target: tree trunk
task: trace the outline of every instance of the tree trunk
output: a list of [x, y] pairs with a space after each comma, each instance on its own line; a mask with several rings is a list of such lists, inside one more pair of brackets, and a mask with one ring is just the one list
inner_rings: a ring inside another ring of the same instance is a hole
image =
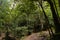
[[[59, 19], [56, 12], [54, 8], [54, 5], [52, 1], [51, 0], [47, 0], [50, 5], [50, 6], [52, 13], [53, 18], [55, 26], [55, 33], [59, 33], [60, 31], [60, 26]], [[55, 40], [59, 40], [60, 36], [60, 34], [58, 34], [53, 37], [57, 37], [53, 39]]]
[[[40, 5], [42, 9], [45, 19], [47, 25], [46, 26], [46, 27], [48, 30], [51, 38], [52, 36], [53, 35], [54, 35], [51, 27], [49, 23], [48, 17], [46, 15], [46, 11], [45, 13], [44, 9], [42, 5], [42, 1], [41, 3], [39, 2]], [[49, 31], [49, 29], [50, 29], [50, 30]], [[52, 33], [52, 34], [51, 35], [51, 33]]]
[[58, 0], [59, 6], [60, 8], [60, 0]]
[[54, 22], [54, 23], [56, 27], [56, 33], [60, 32], [60, 26], [59, 19], [56, 12], [54, 8], [53, 2], [50, 0], [48, 0], [48, 2], [50, 5], [51, 9]]

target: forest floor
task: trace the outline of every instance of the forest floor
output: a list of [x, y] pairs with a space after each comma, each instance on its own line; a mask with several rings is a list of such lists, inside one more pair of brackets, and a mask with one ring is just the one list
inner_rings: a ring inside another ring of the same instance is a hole
[[[43, 32], [33, 33], [32, 34], [28, 36], [24, 36], [23, 38], [19, 39], [16, 40], [49, 40], [50, 37], [49, 32], [50, 31], [41, 31]], [[2, 35], [0, 38], [0, 40], [3, 40], [1, 39], [6, 36], [5, 35], [3, 32]]]
[[20, 40], [49, 40], [50, 36], [48, 31], [41, 31], [43, 32], [35, 33], [30, 34], [32, 35], [26, 36]]

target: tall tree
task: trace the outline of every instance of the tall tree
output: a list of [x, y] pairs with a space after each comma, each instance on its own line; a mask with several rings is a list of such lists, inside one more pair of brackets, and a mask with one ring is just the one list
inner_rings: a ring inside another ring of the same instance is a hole
[[58, 0], [59, 6], [60, 8], [60, 0]]
[[[41, 6], [45, 19], [47, 25], [46, 26], [46, 27], [49, 32], [51, 38], [51, 36], [54, 35], [52, 29], [50, 25], [49, 20], [47, 16], [45, 11], [44, 10], [44, 9], [42, 5], [42, 1], [43, 0], [39, 1], [39, 5]], [[50, 29], [51, 30], [49, 30], [49, 29]], [[51, 32], [50, 33], [50, 31], [51, 31]], [[52, 31], [52, 34], [51, 33]]]
[[50, 5], [50, 6], [52, 13], [53, 18], [55, 26], [55, 33], [57, 34], [55, 39], [53, 40], [59, 40], [60, 36], [59, 32], [60, 34], [60, 25], [58, 16], [55, 10], [54, 5], [52, 1], [53, 0], [47, 0], [47, 1]]

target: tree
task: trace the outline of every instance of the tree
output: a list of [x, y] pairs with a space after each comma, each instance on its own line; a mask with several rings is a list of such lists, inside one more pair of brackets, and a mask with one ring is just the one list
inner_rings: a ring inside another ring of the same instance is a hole
[[[60, 33], [58, 32], [60, 32], [60, 27], [59, 18], [55, 10], [54, 5], [52, 1], [53, 0], [47, 0], [50, 5], [51, 9], [54, 22], [55, 26], [55, 32], [58, 33]], [[56, 39], [54, 40], [59, 40], [60, 37], [59, 34], [56, 35]]]
[[60, 0], [58, 0], [59, 6], [60, 8]]
[[[43, 6], [42, 5], [42, 1], [43, 0], [39, 1], [39, 5], [41, 6], [45, 19], [46, 24], [46, 28], [49, 32], [51, 38], [54, 34], [50, 25], [49, 20], [47, 16], [45, 11], [44, 10]], [[52, 31], [52, 35], [51, 33]], [[44, 28], [45, 28], [45, 27], [44, 26]], [[49, 29], [50, 29], [50, 30], [49, 31]], [[51, 32], [50, 33], [50, 31], [51, 31]]]

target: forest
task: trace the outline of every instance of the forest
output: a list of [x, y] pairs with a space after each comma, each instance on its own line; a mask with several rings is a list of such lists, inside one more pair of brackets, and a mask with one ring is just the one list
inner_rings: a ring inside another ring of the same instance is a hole
[[0, 40], [60, 40], [60, 0], [0, 0]]

